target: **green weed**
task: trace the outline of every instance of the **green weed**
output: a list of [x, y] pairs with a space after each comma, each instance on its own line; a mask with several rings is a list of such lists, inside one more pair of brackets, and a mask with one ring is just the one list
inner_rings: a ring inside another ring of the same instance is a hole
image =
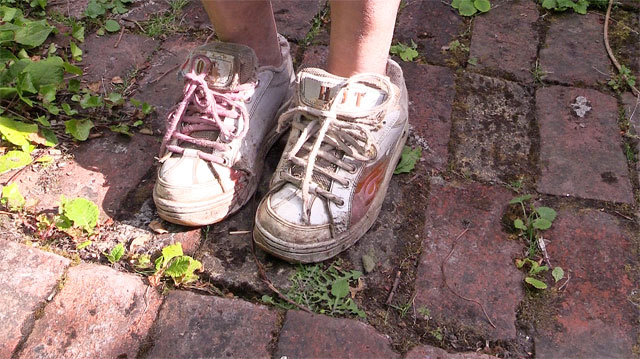
[[394, 45], [390, 46], [390, 54], [399, 56], [403, 61], [408, 62], [414, 61], [419, 55], [417, 49], [417, 45], [412, 39], [410, 45], [399, 42]]
[[463, 16], [472, 16], [478, 13], [483, 13], [488, 12], [491, 8], [491, 4], [489, 0], [453, 0], [451, 4], [453, 8], [458, 10], [459, 14]]

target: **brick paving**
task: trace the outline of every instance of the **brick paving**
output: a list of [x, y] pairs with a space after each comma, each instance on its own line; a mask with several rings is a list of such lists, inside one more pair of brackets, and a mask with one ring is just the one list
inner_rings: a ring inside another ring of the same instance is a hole
[[[137, 26], [168, 9], [167, 2], [135, 0], [127, 13], [117, 17], [126, 28], [116, 49], [119, 33], [101, 36], [88, 32], [82, 46], [85, 84], [100, 82], [100, 91], [111, 91], [115, 75], [132, 82], [133, 97], [156, 106], [146, 125], [153, 133], [126, 138], [106, 132], [72, 150], [73, 157], [55, 155], [52, 166], [32, 165], [15, 180], [36, 211], [55, 212], [59, 195], [88, 197], [100, 205], [102, 221], [110, 216], [116, 223], [93, 257], [81, 254], [82, 261], [56, 243], [39, 243], [17, 215], [0, 214], [0, 314], [0, 357], [27, 358], [322, 357], [487, 358], [494, 354], [504, 358], [623, 358], [638, 356], [639, 251], [637, 136], [640, 132], [640, 107], [631, 118], [637, 99], [629, 93], [617, 94], [606, 86], [612, 68], [602, 40], [603, 13], [595, 9], [587, 15], [549, 13], [532, 0], [492, 1], [493, 10], [469, 20], [441, 1], [407, 0], [399, 14], [394, 41], [418, 43], [419, 61], [402, 64], [410, 97], [411, 147], [422, 146], [424, 155], [413, 173], [394, 176], [379, 219], [359, 243], [339, 257], [344, 268], [363, 270], [362, 256], [374, 258], [373, 272], [363, 274], [363, 290], [353, 300], [367, 312], [367, 319], [337, 318], [262, 305], [261, 295], [273, 295], [257, 273], [250, 244], [253, 209], [251, 204], [224, 222], [201, 230], [166, 225], [171, 233], [153, 234], [147, 227], [157, 216], [150, 200], [156, 156], [165, 116], [182, 92], [175, 70], [190, 49], [204, 42], [212, 28], [199, 1], [188, 1], [179, 18], [181, 30], [148, 38]], [[204, 265], [202, 280], [223, 289], [226, 297], [203, 293], [202, 288], [158, 293], [143, 276], [99, 260], [100, 252], [122, 242], [132, 252], [157, 254], [164, 245], [177, 242]], [[556, 283], [548, 272], [544, 278], [550, 288], [540, 292], [522, 283], [526, 273], [515, 268], [514, 260], [525, 256], [526, 246], [512, 233], [509, 199], [530, 192], [537, 206], [546, 205], [558, 210], [558, 218], [544, 235], [550, 263], [565, 269], [565, 278]], [[329, 24], [322, 24], [313, 38], [307, 36], [326, 2], [311, 0], [298, 7], [284, 0], [273, 3], [278, 29], [290, 40], [297, 66], [323, 66], [328, 53]], [[285, 288], [297, 268], [258, 251], [257, 255], [276, 287]], [[640, 65], [640, 35], [613, 42], [636, 71]], [[88, 0], [56, 1], [56, 11], [80, 20]], [[279, 142], [269, 154], [257, 197], [262, 196], [284, 145]], [[630, 12], [631, 29], [640, 22], [640, 7], [636, 0], [622, 0], [619, 9]], [[400, 281], [391, 306], [384, 305], [398, 271]], [[136, 249], [130, 241], [141, 236], [149, 239]], [[455, 39], [463, 45], [456, 51], [449, 49]], [[0, 184], [8, 180], [15, 172], [0, 175]], [[37, 247], [74, 257], [73, 261]], [[495, 327], [490, 324], [477, 302], [481, 303]], [[67, 41], [65, 36], [56, 33], [56, 41]], [[405, 303], [411, 304], [404, 314], [399, 310]]]

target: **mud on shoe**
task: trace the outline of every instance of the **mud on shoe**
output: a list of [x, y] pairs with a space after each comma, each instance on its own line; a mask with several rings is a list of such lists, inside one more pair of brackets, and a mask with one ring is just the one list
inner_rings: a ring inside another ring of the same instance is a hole
[[351, 246], [372, 226], [380, 211], [392, 175], [408, 134], [407, 92], [401, 69], [398, 64], [390, 60], [387, 67], [387, 77], [374, 74], [360, 74], [347, 79], [332, 75], [320, 69], [305, 69], [298, 75], [294, 106], [279, 118], [279, 127], [291, 126], [291, 132], [282, 157], [270, 183], [270, 190], [258, 206], [253, 234], [255, 243], [269, 253], [291, 262], [318, 262], [332, 257]]
[[168, 117], [166, 130], [161, 147], [160, 158], [161, 163], [153, 193], [153, 197], [160, 217], [170, 222], [193, 226], [216, 223], [240, 209], [255, 192], [266, 154], [277, 138], [277, 120], [279, 115], [288, 108], [295, 79], [287, 40], [279, 37], [284, 64], [277, 68], [269, 66], [259, 67], [253, 50], [243, 45], [228, 43], [214, 43], [196, 48], [189, 55], [181, 70], [185, 83], [183, 99]]

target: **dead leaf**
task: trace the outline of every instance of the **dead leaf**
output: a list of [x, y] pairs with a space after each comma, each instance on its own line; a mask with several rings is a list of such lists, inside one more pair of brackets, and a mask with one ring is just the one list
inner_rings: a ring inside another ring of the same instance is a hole
[[45, 145], [47, 143], [47, 139], [43, 137], [38, 133], [36, 132], [32, 132], [34, 133], [29, 133], [27, 137], [30, 141], [41, 145]]
[[153, 135], [153, 131], [150, 129], [145, 127], [145, 128], [140, 129], [139, 132], [139, 133], [147, 135]]
[[157, 220], [154, 220], [149, 223], [149, 227], [155, 232], [159, 234], [161, 234], [168, 233], [168, 229], [167, 231], [162, 225], [161, 222]]
[[30, 59], [34, 62], [40, 61], [41, 60], [41, 56], [37, 55], [33, 55], [35, 56], [31, 56]]
[[355, 288], [351, 287], [349, 287], [349, 291], [352, 298], [353, 299], [355, 298], [356, 294], [364, 290], [364, 281], [361, 279], [363, 278], [358, 278], [358, 283], [356, 287]]
[[88, 84], [88, 87], [90, 91], [94, 93], [98, 93], [100, 89], [101, 83], [100, 81], [98, 81]]
[[120, 76], [116, 76], [112, 78], [111, 81], [112, 84], [123, 84], [124, 82]]
[[132, 241], [129, 247], [129, 251], [133, 253], [137, 252], [138, 249], [142, 248], [145, 244], [150, 238], [150, 236], [148, 235], [143, 235], [132, 240]]

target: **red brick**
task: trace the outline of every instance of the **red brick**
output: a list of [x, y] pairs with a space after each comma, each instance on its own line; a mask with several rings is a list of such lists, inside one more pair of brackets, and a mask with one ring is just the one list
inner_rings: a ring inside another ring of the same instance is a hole
[[476, 17], [473, 22], [473, 34], [470, 49], [470, 57], [478, 59], [478, 65], [470, 68], [497, 74], [523, 82], [533, 82], [532, 70], [537, 55], [538, 33], [535, 25], [538, 18], [538, 11], [535, 2], [530, 0], [515, 1], [511, 0], [503, 0], [492, 3], [493, 9], [486, 14]]
[[328, 46], [320, 45], [314, 45], [305, 49], [302, 61], [299, 68], [311, 67], [320, 68], [326, 68], [328, 58], [329, 50]]
[[630, 358], [634, 356], [633, 347], [638, 337], [638, 312], [632, 301], [631, 297], [640, 283], [632, 278], [627, 267], [636, 269], [638, 265], [637, 248], [637, 232], [631, 232], [622, 225], [617, 217], [595, 210], [572, 210], [560, 210], [557, 219], [546, 236], [551, 241], [547, 247], [551, 261], [554, 265], [562, 267], [571, 278], [564, 289], [559, 292], [557, 300], [551, 307], [556, 310], [554, 324], [537, 328], [534, 335], [536, 358]]
[[122, 206], [127, 194], [136, 187], [153, 165], [159, 146], [158, 139], [148, 136], [137, 134], [131, 138], [109, 132], [105, 136], [82, 143], [74, 152], [75, 157], [71, 160], [58, 163], [58, 167], [63, 164], [52, 177], [45, 171], [40, 173], [40, 177], [37, 182], [41, 185], [31, 186], [28, 181], [20, 182], [19, 186], [27, 198], [39, 199], [37, 209], [41, 211], [57, 211], [61, 194], [68, 198], [85, 197], [97, 203], [102, 215], [115, 216]]
[[57, 283], [61, 278], [70, 261], [62, 257], [13, 242], [0, 240], [0, 295], [0, 320], [4, 323], [0, 327], [0, 357], [9, 359], [24, 334], [27, 334], [33, 324], [34, 313], [39, 306], [44, 303], [55, 290]]
[[190, 229], [183, 227], [182, 231], [174, 233], [168, 233], [156, 235], [151, 244], [151, 248], [145, 248], [144, 252], [159, 252], [163, 247], [180, 242], [184, 253], [192, 256], [199, 247], [201, 240], [201, 232], [200, 228], [194, 229]]
[[160, 295], [153, 289], [144, 285], [139, 277], [118, 272], [108, 267], [90, 264], [81, 264], [70, 269], [63, 289], [45, 309], [43, 317], [37, 321], [31, 334], [18, 358], [63, 358], [67, 357], [80, 358], [134, 358], [155, 318], [161, 299]]
[[[507, 190], [473, 183], [466, 185], [440, 185], [433, 182], [429, 201], [422, 252], [417, 272], [415, 306], [428, 308], [436, 320], [455, 323], [472, 328], [487, 338], [507, 340], [516, 337], [515, 323], [517, 307], [523, 298], [522, 275], [513, 264], [513, 260], [521, 251], [521, 245], [514, 241], [509, 241], [506, 234], [502, 232], [501, 220], [503, 212], [512, 196]], [[444, 285], [441, 266], [446, 258], [444, 266], [448, 285], [461, 295], [479, 301], [497, 328], [492, 328], [479, 305], [462, 299], [455, 295]], [[447, 258], [456, 239], [468, 226], [468, 231], [456, 241], [453, 253]]]
[[80, 19], [84, 17], [84, 13], [89, 2], [89, 0], [61, 0], [63, 1], [56, 2], [55, 5], [49, 6], [47, 10], [49, 11], [53, 10], [58, 12], [62, 14], [76, 19]]
[[181, 25], [186, 27], [192, 30], [203, 30], [214, 29], [205, 10], [200, 0], [191, 0], [182, 10], [181, 18], [185, 20], [181, 22]]
[[198, 295], [190, 292], [182, 291], [172, 291], [167, 297], [159, 314], [154, 333], [154, 345], [147, 358], [219, 358], [223, 357], [240, 358], [270, 358], [269, 345], [272, 339], [277, 333], [278, 314], [266, 308], [240, 300]]
[[446, 169], [448, 160], [448, 145], [451, 127], [452, 104], [455, 96], [454, 72], [448, 68], [421, 64], [401, 62], [409, 95], [409, 120], [413, 127], [414, 134], [424, 141], [427, 148], [423, 148], [423, 157], [427, 162], [428, 167], [441, 171]]
[[442, 47], [446, 46], [464, 31], [465, 24], [461, 16], [457, 15], [450, 5], [438, 1], [406, 0], [406, 5], [399, 14], [395, 31], [395, 36], [396, 40], [409, 44], [413, 39], [419, 46], [419, 51], [429, 62], [441, 65], [445, 65], [448, 56], [443, 52]]
[[84, 68], [83, 80], [88, 82], [103, 81], [107, 91], [109, 92], [111, 88], [111, 79], [116, 76], [120, 76], [123, 79], [127, 78], [130, 73], [136, 69], [142, 69], [147, 59], [157, 47], [158, 42], [143, 35], [133, 34], [126, 32], [123, 35], [118, 47], [114, 48], [115, 43], [118, 41], [119, 34], [99, 36], [92, 34], [87, 35], [84, 43], [80, 45], [83, 51], [83, 61], [81, 64]]
[[297, 311], [288, 311], [280, 334], [275, 357], [302, 358], [396, 358], [400, 356], [391, 350], [389, 339], [378, 332], [372, 327], [356, 320], [334, 318]]
[[159, 15], [168, 10], [171, 9], [170, 3], [166, 1], [160, 0], [135, 0], [132, 7], [131, 5], [128, 12], [122, 15], [122, 19], [130, 20], [129, 23], [125, 22], [124, 25], [127, 25], [131, 27], [138, 26], [132, 21], [146, 21], [150, 19], [155, 15]]
[[306, 0], [302, 3], [297, 0], [273, 0], [272, 4], [278, 32], [282, 34], [289, 39], [298, 42], [304, 39], [306, 35], [312, 27], [312, 19], [318, 14], [325, 4], [325, 0]]
[[495, 357], [479, 353], [470, 352], [464, 353], [449, 353], [442, 349], [426, 345], [414, 348], [407, 353], [404, 357], [404, 359], [491, 359]]
[[605, 82], [609, 79], [610, 61], [607, 55], [602, 34], [603, 28], [603, 16], [594, 13], [585, 15], [575, 14], [567, 14], [550, 18], [551, 24], [547, 34], [545, 45], [541, 49], [539, 54], [541, 70], [546, 71], [545, 80], [556, 81], [566, 84], [572, 84], [595, 85], [599, 82]]
[[534, 165], [531, 163], [530, 154], [532, 144], [529, 135], [533, 125], [533, 110], [531, 104], [532, 99], [528, 92], [517, 83], [475, 74], [467, 74], [457, 81], [456, 108], [453, 115], [452, 136], [454, 168], [462, 174], [472, 176], [484, 181], [492, 181], [508, 183], [524, 175], [531, 174]]
[[[540, 131], [540, 161], [541, 176], [537, 186], [538, 191], [548, 194], [577, 197], [615, 202], [633, 203], [633, 195], [625, 157], [623, 153], [621, 139], [617, 122], [618, 108], [616, 99], [594, 90], [553, 86], [540, 89], [536, 94], [536, 107]], [[590, 109], [581, 119], [571, 107], [579, 95], [587, 98]]]

